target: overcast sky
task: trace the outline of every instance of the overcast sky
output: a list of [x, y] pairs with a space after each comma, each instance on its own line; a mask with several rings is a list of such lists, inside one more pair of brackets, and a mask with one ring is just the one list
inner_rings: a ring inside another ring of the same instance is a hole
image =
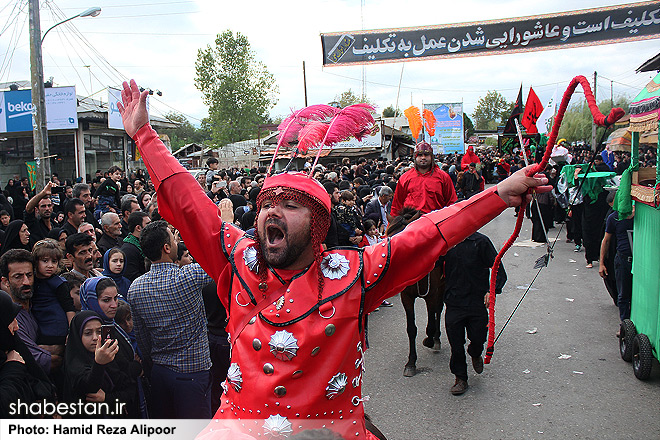
[[[51, 31], [43, 44], [45, 79], [53, 75], [56, 85], [75, 85], [79, 96], [92, 95], [107, 101], [106, 85], [117, 86], [123, 78], [135, 78], [141, 86], [161, 90], [164, 95], [151, 103], [155, 112], [165, 113], [173, 109], [184, 114], [195, 124], [208, 113], [194, 84], [194, 65], [198, 49], [213, 43], [216, 35], [228, 29], [246, 34], [257, 57], [275, 77], [279, 90], [277, 105], [270, 112], [274, 117], [304, 105], [302, 62], [306, 61], [308, 104], [327, 103], [349, 88], [360, 94], [364, 85], [366, 95], [381, 109], [396, 102], [402, 63], [323, 68], [320, 33], [446, 24], [510, 18], [621, 4], [615, 1], [582, 0], [545, 2], [524, 0], [465, 0], [457, 2], [421, 0], [315, 0], [245, 1], [231, 2], [212, 0], [41, 0], [41, 20], [42, 32], [62, 18], [72, 16], [91, 6], [100, 6], [104, 11], [96, 18], [78, 18]], [[599, 73], [598, 98], [625, 95], [632, 98], [654, 76], [650, 73], [636, 74], [634, 69], [660, 51], [658, 39], [638, 42], [530, 53], [409, 62], [404, 65], [398, 108], [425, 103], [463, 101], [467, 112], [472, 113], [479, 98], [489, 90], [496, 90], [513, 101], [522, 82], [525, 97], [531, 85], [545, 104], [557, 87], [561, 94], [572, 77], [581, 74], [591, 78], [595, 70]], [[0, 0], [0, 53], [0, 82], [30, 79], [27, 0]], [[78, 31], [86, 41], [75, 35]]]

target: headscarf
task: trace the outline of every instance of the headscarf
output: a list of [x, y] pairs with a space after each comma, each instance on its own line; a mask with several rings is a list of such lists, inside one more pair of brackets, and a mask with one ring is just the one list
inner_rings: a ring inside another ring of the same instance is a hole
[[110, 251], [117, 248], [112, 248], [105, 252], [103, 258], [103, 262], [102, 267], [104, 268], [101, 274], [114, 280], [120, 295], [124, 300], [127, 296], [129, 287], [130, 287], [131, 283], [124, 275], [126, 267], [126, 261], [120, 273], [116, 274], [110, 271], [109, 266]]
[[130, 345], [130, 336], [112, 319], [108, 318], [100, 307], [98, 300], [97, 286], [100, 281], [105, 278], [110, 278], [106, 276], [87, 278], [80, 288], [80, 301], [82, 310], [90, 310], [96, 313], [102, 320], [103, 324], [110, 325], [114, 325], [115, 329], [125, 338], [126, 342]]
[[20, 240], [19, 233], [23, 225], [25, 224], [23, 220], [14, 220], [8, 224], [7, 228], [5, 232], [5, 238], [0, 249], [0, 255], [2, 255], [9, 250], [14, 249], [24, 249], [31, 252], [30, 244], [23, 245]]
[[[66, 234], [66, 230], [62, 228], [53, 228], [48, 232], [47, 237], [48, 238], [54, 239], [55, 241], [59, 241], [60, 234], [64, 231]], [[68, 237], [68, 232], [67, 235]]]
[[[13, 302], [10, 296], [5, 292], [0, 290], [0, 369], [5, 365], [7, 352], [14, 350], [20, 354], [23, 359], [27, 371], [26, 380], [14, 382], [12, 389], [6, 391], [12, 395], [3, 396], [3, 403], [18, 398], [27, 403], [45, 399], [51, 401], [55, 399], [55, 388], [46, 375], [42, 368], [37, 364], [29, 350], [17, 334], [12, 335], [8, 328], [9, 324], [14, 320], [22, 308]], [[10, 417], [9, 413], [5, 413], [6, 407], [0, 407], [0, 418]]]
[[[95, 363], [95, 354], [87, 350], [82, 342], [82, 337], [84, 326], [89, 322], [93, 320], [98, 320], [103, 322], [100, 316], [95, 312], [90, 310], [82, 311], [75, 315], [70, 324], [69, 333], [65, 349], [65, 371], [66, 375], [65, 379], [64, 398], [68, 401], [74, 401], [78, 399], [84, 399], [86, 393], [93, 393], [99, 390], [94, 390], [84, 389], [87, 380]], [[114, 385], [113, 381], [111, 377], [113, 361], [105, 366], [104, 377], [101, 386], [102, 389], [107, 392], [111, 391]]]
[[14, 303], [9, 295], [3, 291], [0, 291], [0, 350], [5, 351], [10, 351], [15, 349], [15, 339], [9, 330], [8, 327], [13, 321], [21, 310], [21, 306]]

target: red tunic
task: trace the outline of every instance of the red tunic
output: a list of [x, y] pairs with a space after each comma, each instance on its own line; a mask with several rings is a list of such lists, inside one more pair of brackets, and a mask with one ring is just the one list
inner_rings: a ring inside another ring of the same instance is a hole
[[230, 315], [227, 331], [232, 335], [239, 330], [239, 323], [253, 316], [254, 304], [275, 290], [277, 299], [249, 322], [232, 345], [230, 369], [220, 407], [214, 420], [200, 437], [217, 439], [242, 437], [230, 429], [237, 429], [254, 438], [265, 438], [275, 430], [292, 435], [304, 429], [315, 429], [324, 426], [337, 432], [344, 438], [368, 439], [365, 428], [361, 389], [364, 366], [364, 319], [384, 300], [429, 273], [439, 256], [499, 214], [507, 206], [493, 189], [451, 207], [425, 215], [400, 233], [379, 244], [361, 249], [332, 250], [322, 254], [322, 269], [326, 279], [321, 301], [318, 301], [317, 263], [300, 272], [269, 269], [265, 294], [259, 288], [260, 281], [254, 268], [254, 241], [233, 225], [222, 222], [217, 208], [196, 181], [169, 153], [152, 129], [146, 125], [137, 132], [135, 139], [157, 189], [159, 213], [179, 230], [190, 252], [218, 285], [218, 295]]
[[404, 173], [399, 180], [395, 191], [391, 209], [391, 215], [396, 217], [401, 209], [405, 206], [415, 208], [423, 213], [427, 213], [447, 206], [456, 202], [457, 198], [454, 186], [450, 176], [436, 165], [434, 165], [431, 170], [423, 174], [413, 168]]

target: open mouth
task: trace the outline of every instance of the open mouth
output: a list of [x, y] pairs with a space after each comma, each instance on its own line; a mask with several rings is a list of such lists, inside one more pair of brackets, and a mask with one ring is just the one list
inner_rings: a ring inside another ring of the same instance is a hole
[[281, 243], [284, 239], [284, 230], [280, 226], [273, 224], [266, 226], [266, 235], [268, 243], [273, 246], [276, 246]]

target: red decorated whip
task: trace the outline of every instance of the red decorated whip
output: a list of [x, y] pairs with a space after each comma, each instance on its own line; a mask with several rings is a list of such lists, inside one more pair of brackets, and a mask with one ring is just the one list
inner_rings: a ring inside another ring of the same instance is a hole
[[[526, 175], [532, 176], [545, 169], [549, 159], [565, 113], [571, 98], [578, 84], [582, 86], [587, 102], [595, 123], [600, 126], [609, 127], [623, 116], [625, 112], [620, 108], [613, 108], [607, 116], [603, 115], [599, 110], [588, 81], [583, 75], [574, 77], [564, 94], [549, 137], [544, 155], [540, 163], [531, 168]], [[488, 343], [484, 363], [489, 364], [494, 351], [495, 335], [495, 289], [498, 272], [503, 256], [513, 244], [519, 235], [524, 217], [527, 201], [524, 197], [518, 214], [514, 230], [510, 238], [506, 241], [495, 259], [491, 272], [489, 296], [489, 304]]]

